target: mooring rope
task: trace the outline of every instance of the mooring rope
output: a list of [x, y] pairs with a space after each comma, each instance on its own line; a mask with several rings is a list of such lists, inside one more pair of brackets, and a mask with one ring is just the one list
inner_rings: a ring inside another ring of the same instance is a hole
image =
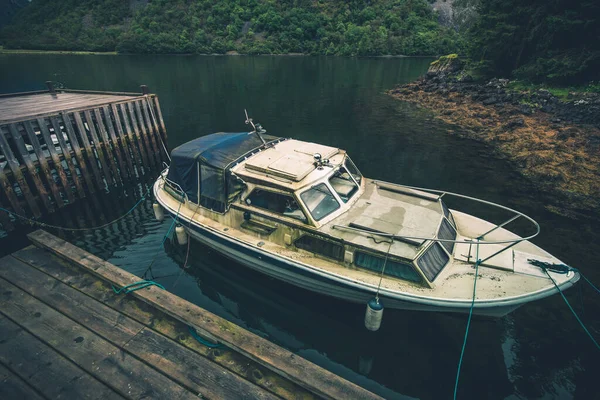
[[223, 346], [221, 343], [212, 343], [208, 341], [200, 336], [198, 334], [194, 328], [190, 326], [188, 326], [191, 336], [199, 342], [207, 347], [212, 348], [219, 348]]
[[543, 270], [552, 282], [571, 312], [579, 323], [582, 328], [589, 337], [596, 347], [600, 350], [600, 345], [594, 338], [591, 333], [582, 321], [569, 302], [563, 292], [548, 271], [552, 271], [561, 274], [565, 274], [571, 271], [579, 272], [581, 277], [582, 277], [598, 292], [598, 288], [592, 284], [593, 283], [576, 269], [563, 264], [552, 264], [531, 259], [527, 261], [531, 264], [537, 266]]
[[131, 209], [121, 216], [109, 222], [102, 225], [93, 227], [85, 228], [73, 228], [63, 227], [42, 222], [31, 219], [13, 212], [7, 209], [0, 207], [0, 211], [3, 211], [17, 218], [25, 221], [32, 225], [36, 225], [45, 228], [49, 228], [61, 230], [66, 231], [85, 231], [101, 229], [113, 224], [121, 220], [126, 217], [134, 211], [146, 198], [150, 193], [150, 188], [148, 188], [145, 195], [143, 195], [140, 199]]
[[111, 285], [114, 292], [117, 294], [123, 293], [126, 294], [145, 288], [151, 286], [157, 286], [165, 291], [165, 288], [160, 284], [153, 281], [147, 280], [141, 280], [122, 287], [118, 289], [113, 285]]
[[167, 232], [163, 238], [161, 245], [158, 249], [149, 265], [142, 276], [143, 279], [146, 279], [149, 271], [152, 276], [152, 267], [165, 243], [171, 232], [176, 223], [179, 216], [180, 210], [183, 203], [179, 203], [179, 208], [178, 206], [177, 212]]
[[457, 370], [454, 392], [454, 400], [456, 400], [459, 382], [460, 373], [469, 332], [471, 320], [475, 302], [477, 282], [478, 273], [478, 269], [481, 261], [479, 258], [479, 238], [477, 238], [476, 252], [475, 273], [472, 298], [465, 334], [462, 348]]

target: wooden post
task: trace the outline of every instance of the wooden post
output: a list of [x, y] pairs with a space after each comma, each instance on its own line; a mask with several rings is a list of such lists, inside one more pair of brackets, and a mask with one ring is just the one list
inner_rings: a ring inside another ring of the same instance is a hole
[[161, 110], [158, 98], [159, 97], [155, 95], [153, 98], [155, 108], [157, 117], [160, 124], [161, 130], [161, 135], [164, 143], [168, 151], [168, 138], [166, 129]]
[[25, 179], [20, 168], [20, 165], [14, 154], [10, 148], [5, 136], [0, 131], [0, 150], [4, 155], [10, 169], [22, 193], [34, 216], [38, 219], [41, 215], [41, 212]]
[[25, 211], [21, 205], [15, 193], [11, 183], [6, 176], [3, 170], [0, 170], [0, 185], [4, 190], [4, 192], [15, 213], [25, 216]]
[[71, 153], [66, 143], [64, 138], [63, 133], [56, 117], [51, 117], [50, 120], [54, 130], [55, 135], [58, 141], [60, 146], [69, 170], [73, 181], [80, 198], [85, 198], [86, 194], [82, 184], [81, 179], [77, 174], [74, 163], [71, 156]]
[[146, 167], [150, 168], [156, 166], [152, 152], [151, 148], [147, 141], [146, 131], [143, 124], [143, 120], [139, 106], [136, 101], [132, 101], [127, 103], [129, 110], [135, 125], [136, 134], [141, 151], [142, 149], [147, 154], [147, 158], [149, 162]]
[[47, 211], [52, 212], [54, 208], [49, 198], [49, 195], [41, 180], [38, 172], [31, 159], [22, 137], [16, 125], [14, 123], [9, 125], [9, 129], [18, 151], [21, 153], [21, 157], [36, 188], [40, 198]]
[[77, 140], [77, 137], [75, 132], [69, 115], [63, 112], [61, 114], [67, 135], [79, 167], [79, 168], [90, 193], [94, 193], [95, 189], [91, 178], [88, 172], [85, 160], [82, 154], [81, 149]]
[[[0, 224], [5, 231], [10, 231], [14, 229], [14, 226], [10, 220], [9, 214], [6, 212], [2, 210], [0, 210]], [[0, 208], [6, 209], [3, 205], [1, 201], [0, 202]]]
[[123, 121], [125, 126], [126, 134], [132, 152], [135, 158], [135, 161], [137, 165], [140, 176], [143, 168], [147, 165], [147, 161], [144, 153], [144, 159], [140, 156], [140, 152], [135, 142], [134, 134], [131, 127], [130, 120], [127, 113], [126, 107], [127, 106], [123, 103], [117, 105], [118, 109], [120, 110], [123, 117]]
[[152, 124], [150, 120], [148, 112], [147, 105], [141, 102], [136, 102], [136, 108], [141, 106], [143, 118], [142, 119], [145, 127], [148, 134], [148, 137], [153, 153], [158, 165], [160, 166], [162, 159], [161, 154], [162, 154], [160, 149], [156, 142], [156, 137], [153, 131]]
[[58, 154], [56, 151], [54, 144], [51, 138], [50, 133], [45, 122], [43, 118], [37, 118], [37, 122], [39, 126], [40, 130], [42, 136], [53, 161], [54, 169], [56, 170], [61, 182], [62, 182], [66, 195], [70, 203], [74, 202], [75, 199], [68, 181], [65, 172]]
[[[116, 155], [122, 174], [128, 178], [134, 177], [133, 169], [129, 170], [127, 165], [124, 161], [122, 156], [121, 145], [116, 135], [112, 119], [110, 115], [110, 110], [108, 106], [103, 106], [102, 108], [110, 136], [113, 150]], [[130, 166], [130, 160], [128, 156], [127, 158]]]
[[102, 138], [102, 145], [105, 154], [109, 160], [110, 165], [115, 179], [120, 179], [117, 182], [125, 178], [121, 176], [115, 162], [115, 159], [112, 153], [110, 142], [99, 108], [95, 108], [94, 113], [100, 134]]
[[106, 161], [106, 158], [110, 156], [104, 154], [104, 145], [100, 141], [97, 134], [93, 119], [89, 110], [85, 110], [84, 113], [85, 121], [88, 125], [95, 149], [98, 155], [103, 173], [107, 183], [111, 184], [117, 184], [118, 176], [112, 176]]
[[[74, 117], [77, 128], [80, 133], [80, 138], [82, 139], [82, 143], [94, 176], [96, 183], [101, 191], [103, 191], [105, 187], [104, 180], [103, 180], [98, 168], [98, 161], [94, 153], [94, 150], [91, 145], [87, 136], [87, 130], [86, 130], [80, 114], [79, 112], [75, 112]], [[109, 182], [109, 177], [106, 177], [106, 181]]]
[[37, 157], [43, 174], [44, 175], [52, 193], [54, 201], [59, 208], [64, 207], [64, 202], [60, 193], [60, 191], [52, 175], [48, 162], [33, 128], [30, 121], [24, 121], [23, 124], [25, 131]]

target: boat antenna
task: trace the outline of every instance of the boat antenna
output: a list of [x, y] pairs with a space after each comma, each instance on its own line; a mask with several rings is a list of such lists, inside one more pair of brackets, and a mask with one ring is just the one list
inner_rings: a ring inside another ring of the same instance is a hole
[[266, 130], [258, 123], [254, 124], [253, 119], [249, 117], [246, 109], [244, 110], [246, 118], [245, 123], [251, 125], [252, 125], [253, 129], [254, 129], [252, 133], [256, 133], [256, 134], [260, 139], [262, 141], [263, 145], [267, 144], [263, 137], [262, 136], [263, 133], [266, 133]]

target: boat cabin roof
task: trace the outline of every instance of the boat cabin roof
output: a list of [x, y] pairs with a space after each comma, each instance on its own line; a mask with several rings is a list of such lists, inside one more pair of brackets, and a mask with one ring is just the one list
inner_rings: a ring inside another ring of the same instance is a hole
[[[345, 152], [337, 148], [314, 143], [288, 139], [262, 150], [245, 160], [241, 161], [231, 169], [236, 175], [242, 178], [277, 186], [285, 190], [294, 191], [307, 185], [312, 182], [317, 180], [330, 173], [332, 166], [339, 165], [343, 160]], [[329, 166], [318, 169], [315, 154], [320, 155], [321, 160], [329, 160]]]

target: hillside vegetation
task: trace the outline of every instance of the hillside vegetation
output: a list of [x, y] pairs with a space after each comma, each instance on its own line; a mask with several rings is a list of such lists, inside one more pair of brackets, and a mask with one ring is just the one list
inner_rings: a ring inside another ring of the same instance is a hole
[[224, 53], [231, 51], [248, 54], [273, 54], [296, 53], [353, 56], [388, 55], [436, 55], [460, 51], [462, 47], [459, 34], [455, 30], [438, 25], [438, 17], [426, 0], [374, 0], [370, 1], [344, 0], [190, 0], [35, 0], [14, 18], [12, 24], [1, 31], [0, 39], [6, 48], [19, 49], [114, 51], [129, 53]]

